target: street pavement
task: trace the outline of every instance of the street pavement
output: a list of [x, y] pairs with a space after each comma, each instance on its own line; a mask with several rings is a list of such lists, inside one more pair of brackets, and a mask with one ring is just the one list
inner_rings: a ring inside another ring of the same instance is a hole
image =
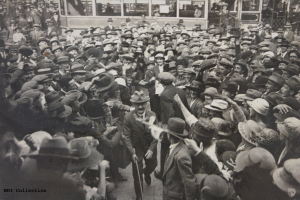
[[[128, 179], [127, 181], [123, 182], [118, 182], [118, 188], [114, 189], [113, 193], [115, 197], [116, 197], [120, 200], [135, 200], [136, 196], [135, 197], [134, 183], [132, 173], [132, 164], [131, 164], [125, 169], [119, 169], [120, 173], [126, 178]], [[152, 173], [151, 176], [152, 181], [151, 185], [147, 185], [144, 180], [144, 183], [143, 200], [162, 200], [163, 187], [162, 182], [161, 180], [157, 179], [154, 177], [154, 173]], [[159, 163], [160, 157], [159, 152], [157, 156], [158, 158], [158, 164], [157, 169], [160, 169]], [[160, 147], [160, 142], [158, 145], [158, 150]]]

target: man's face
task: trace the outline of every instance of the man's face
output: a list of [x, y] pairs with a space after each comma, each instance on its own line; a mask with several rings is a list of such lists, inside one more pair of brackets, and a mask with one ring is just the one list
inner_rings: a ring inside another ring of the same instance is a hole
[[274, 82], [270, 80], [269, 79], [266, 85], [266, 92], [270, 93], [271, 92], [276, 91], [276, 86]]
[[78, 83], [81, 84], [85, 81], [86, 77], [86, 74], [78, 74], [74, 76], [74, 80]]
[[139, 115], [143, 115], [146, 109], [146, 107], [147, 103], [135, 103], [134, 106], [136, 111]]
[[242, 74], [243, 73], [242, 68], [240, 65], [235, 65], [234, 70], [235, 73]]
[[66, 73], [69, 73], [70, 71], [70, 64], [68, 63], [64, 63], [60, 64], [59, 68], [60, 66], [60, 70], [61, 70]]
[[212, 49], [214, 45], [212, 42], [209, 42], [207, 45], [209, 49]]
[[283, 46], [281, 46], [281, 50], [284, 54], [287, 50], [287, 47]]
[[47, 46], [47, 42], [45, 41], [41, 41], [39, 44], [40, 48], [41, 47]]
[[219, 67], [218, 67], [220, 72], [221, 72], [222, 75], [226, 75], [228, 72], [227, 68], [225, 66], [219, 65]]
[[285, 70], [282, 70], [283, 74], [282, 75], [285, 80], [287, 80], [292, 76], [289, 71]]
[[187, 57], [189, 54], [189, 48], [184, 48], [182, 51], [182, 55], [183, 57]]
[[280, 90], [280, 92], [283, 97], [287, 97], [291, 96], [291, 89], [289, 85], [285, 84], [284, 85]]
[[34, 49], [33, 48], [33, 53], [30, 57], [34, 60], [36, 60], [38, 55], [36, 50]]
[[30, 81], [33, 77], [35, 75], [33, 69], [32, 71], [26, 72], [23, 76], [23, 80], [26, 82]]
[[162, 65], [164, 61], [164, 59], [159, 57], [155, 59], [157, 60], [156, 61], [158, 65]]
[[222, 91], [222, 95], [226, 96], [230, 98], [231, 98], [231, 93], [228, 91], [224, 89]]
[[75, 57], [79, 56], [78, 55], [78, 51], [76, 50], [71, 50], [69, 53], [73, 55]]
[[204, 95], [205, 101], [205, 102], [210, 103], [211, 103], [213, 99], [212, 96], [208, 95]]
[[289, 57], [291, 61], [294, 61], [298, 59], [298, 57], [296, 53], [292, 52], [292, 54], [291, 52]]
[[62, 50], [58, 49], [54, 52], [55, 56], [57, 56], [62, 52], [60, 51]]

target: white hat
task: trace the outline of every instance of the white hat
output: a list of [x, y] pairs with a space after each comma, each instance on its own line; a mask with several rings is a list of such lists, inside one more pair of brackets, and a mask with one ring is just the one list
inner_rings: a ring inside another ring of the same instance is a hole
[[111, 70], [109, 71], [108, 72], [108, 73], [114, 76], [117, 76], [118, 74], [116, 70]]
[[103, 68], [99, 69], [98, 69], [93, 73], [96, 75], [98, 75], [104, 73], [106, 70]]
[[263, 115], [267, 116], [266, 115], [269, 109], [269, 104], [266, 100], [261, 98], [258, 98], [252, 101], [247, 101], [248, 105], [252, 108], [258, 113], [262, 115]]
[[215, 101], [214, 99], [210, 105], [205, 105], [205, 108], [216, 111], [223, 111], [227, 109], [228, 107], [228, 103], [226, 101], [218, 99], [215, 99]]
[[121, 78], [116, 78], [115, 80], [119, 85], [123, 85], [121, 86], [127, 87], [125, 79]]

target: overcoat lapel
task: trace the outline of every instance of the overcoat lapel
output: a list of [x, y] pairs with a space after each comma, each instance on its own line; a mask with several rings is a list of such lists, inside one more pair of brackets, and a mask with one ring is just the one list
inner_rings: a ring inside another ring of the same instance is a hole
[[181, 141], [175, 148], [172, 152], [167, 158], [166, 162], [165, 163], [163, 177], [165, 176], [168, 171], [171, 167], [174, 160], [173, 157], [174, 159], [174, 157], [183, 146], [184, 145]]

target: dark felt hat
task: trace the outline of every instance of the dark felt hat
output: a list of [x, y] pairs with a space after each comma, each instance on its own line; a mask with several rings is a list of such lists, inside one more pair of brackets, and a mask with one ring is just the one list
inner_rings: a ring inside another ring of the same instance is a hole
[[150, 100], [149, 96], [146, 96], [143, 91], [135, 91], [133, 95], [131, 97], [130, 101], [133, 103], [144, 103], [149, 101]]
[[211, 138], [215, 136], [217, 132], [217, 131], [216, 127], [212, 121], [207, 118], [200, 118], [195, 124], [195, 125], [191, 127], [191, 133], [204, 137]]
[[169, 117], [167, 128], [164, 130], [172, 135], [178, 136], [182, 138], [184, 138], [188, 137], [188, 132], [185, 131], [185, 127], [186, 125], [185, 121], [180, 118], [174, 117], [170, 118]]

